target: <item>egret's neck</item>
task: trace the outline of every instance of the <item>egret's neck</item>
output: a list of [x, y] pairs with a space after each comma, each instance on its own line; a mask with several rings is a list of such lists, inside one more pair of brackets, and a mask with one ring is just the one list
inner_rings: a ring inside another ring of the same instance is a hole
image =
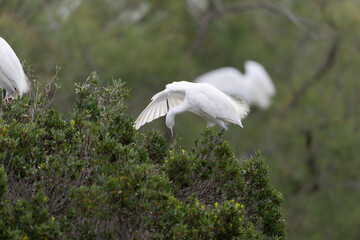
[[187, 111], [185, 110], [184, 103], [169, 109], [169, 110], [166, 116], [166, 125], [171, 131], [172, 133], [172, 129], [175, 124], [175, 116], [180, 113]]

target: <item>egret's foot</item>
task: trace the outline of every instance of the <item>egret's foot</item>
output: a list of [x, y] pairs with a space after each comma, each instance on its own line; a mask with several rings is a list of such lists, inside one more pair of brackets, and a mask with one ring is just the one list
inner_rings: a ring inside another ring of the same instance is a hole
[[7, 104], [9, 103], [9, 100], [7, 96], [6, 95], [4, 99], [3, 97], [2, 104], [2, 106], [6, 108], [7, 108]]

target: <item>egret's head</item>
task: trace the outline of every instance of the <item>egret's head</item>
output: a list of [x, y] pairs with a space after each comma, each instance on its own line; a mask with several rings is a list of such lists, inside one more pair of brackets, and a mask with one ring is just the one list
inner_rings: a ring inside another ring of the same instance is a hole
[[173, 115], [169, 114], [167, 114], [166, 119], [166, 125], [171, 131], [171, 136], [173, 136], [173, 127], [175, 123], [175, 120]]

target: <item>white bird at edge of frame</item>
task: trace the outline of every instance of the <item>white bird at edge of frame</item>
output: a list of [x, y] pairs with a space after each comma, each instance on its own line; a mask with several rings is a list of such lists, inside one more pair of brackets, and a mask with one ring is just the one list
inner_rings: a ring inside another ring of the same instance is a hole
[[237, 69], [233, 67], [225, 67], [210, 71], [196, 78], [194, 82], [204, 83], [208, 83], [214, 86], [223, 92], [236, 98], [243, 100], [251, 105], [254, 105], [262, 109], [267, 109], [271, 104], [271, 98], [275, 95], [276, 91], [275, 87], [269, 75], [263, 66], [259, 63], [249, 60], [244, 63], [245, 74], [243, 74]]
[[207, 126], [209, 127], [217, 124], [222, 127], [221, 133], [226, 130], [229, 123], [232, 123], [243, 127], [241, 120], [245, 118], [249, 111], [249, 107], [246, 103], [236, 100], [222, 92], [210, 84], [204, 83], [195, 83], [183, 81], [179, 82], [174, 82], [166, 85], [166, 89], [152, 96], [151, 102], [143, 111], [135, 121], [134, 126], [137, 131], [141, 126], [154, 120], [162, 116], [166, 115], [166, 125], [171, 131], [171, 135], [173, 135], [173, 127], [175, 123], [175, 115], [185, 112], [191, 112], [203, 118], [207, 122]]
[[19, 95], [21, 97], [23, 93], [27, 92], [29, 89], [29, 85], [28, 81], [21, 64], [17, 56], [13, 50], [10, 46], [4, 39], [0, 37], [0, 87], [3, 91], [2, 105], [6, 106], [9, 101], [8, 98], [15, 98]]

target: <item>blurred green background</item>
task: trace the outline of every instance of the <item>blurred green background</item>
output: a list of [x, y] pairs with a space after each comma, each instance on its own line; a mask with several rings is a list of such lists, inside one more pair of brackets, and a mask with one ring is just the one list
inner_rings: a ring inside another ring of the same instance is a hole
[[[249, 116], [243, 121], [244, 129], [232, 125], [224, 135], [240, 158], [254, 154], [256, 150], [261, 149], [271, 169], [271, 181], [284, 195], [283, 211], [286, 219], [289, 239], [360, 239], [360, 132], [359, 128], [360, 110], [360, 66], [360, 3], [355, 0], [332, 1], [328, 0], [306, 1], [284, 0], [260, 1], [209, 0], [167, 1], [145, 0], [13, 0], [0, 2], [0, 34], [13, 48], [20, 59], [25, 60], [32, 66], [31, 79], [36, 79], [44, 83], [54, 74], [56, 65], [61, 66], [60, 79], [61, 88], [57, 94], [54, 104], [65, 114], [72, 108], [74, 83], [81, 82], [94, 70], [102, 77], [104, 86], [114, 79], [122, 78], [132, 90], [128, 113], [136, 118], [156, 92], [163, 90], [166, 83], [183, 80], [192, 81], [196, 76], [213, 69], [225, 66], [233, 66], [243, 71], [243, 63], [247, 60], [255, 60], [265, 65], [278, 91], [269, 110], [263, 111], [253, 108]], [[181, 145], [188, 146], [200, 135], [200, 130], [207, 125], [201, 118], [188, 114], [177, 116], [174, 131]], [[141, 131], [157, 128], [169, 135], [162, 118], [145, 126]]]

